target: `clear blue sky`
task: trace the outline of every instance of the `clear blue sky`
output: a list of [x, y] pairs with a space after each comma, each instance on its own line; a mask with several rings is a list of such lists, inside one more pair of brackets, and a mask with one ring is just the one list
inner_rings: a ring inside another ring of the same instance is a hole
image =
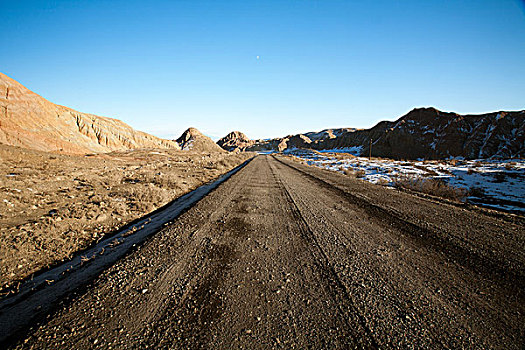
[[426, 106], [462, 113], [479, 113], [497, 110], [520, 110], [525, 108], [525, 5], [521, 0], [467, 1], [420, 0], [408, 1], [332, 1], [328, 0], [310, 1], [198, 1], [136, 1], [130, 0], [49, 1], [0, 0], [0, 70], [51, 101], [85, 112], [118, 118], [141, 130], [163, 137], [176, 137], [189, 126], [195, 126], [208, 135], [220, 137], [232, 130], [240, 130], [252, 138], [265, 138], [332, 127], [370, 127], [380, 120], [393, 120], [415, 107]]

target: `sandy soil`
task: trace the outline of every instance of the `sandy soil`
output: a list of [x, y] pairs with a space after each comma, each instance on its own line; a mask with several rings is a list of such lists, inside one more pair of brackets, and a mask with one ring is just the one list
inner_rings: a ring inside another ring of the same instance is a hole
[[30, 349], [79, 348], [253, 349], [358, 348], [420, 348], [519, 349], [524, 346], [525, 284], [524, 225], [520, 218], [498, 218], [368, 183], [336, 173], [268, 156], [259, 156], [138, 249], [104, 272], [88, 287], [70, 298], [51, 315], [13, 346]]
[[0, 144], [0, 290], [4, 295], [17, 287], [19, 281], [44, 268], [70, 258], [74, 253], [91, 245], [126, 224], [166, 204], [175, 198], [227, 172], [254, 155], [249, 153], [241, 154], [215, 153], [210, 154], [163, 149], [139, 150], [98, 155], [72, 156], [29, 150]]

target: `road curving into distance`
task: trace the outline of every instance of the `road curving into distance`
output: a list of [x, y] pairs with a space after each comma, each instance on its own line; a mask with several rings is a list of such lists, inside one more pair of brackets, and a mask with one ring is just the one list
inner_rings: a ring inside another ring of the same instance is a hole
[[56, 311], [10, 346], [20, 348], [165, 348], [176, 349], [199, 348], [211, 349], [324, 348], [480, 348], [523, 349], [525, 329], [525, 234], [523, 218], [503, 215], [499, 217], [415, 196], [271, 156], [259, 156], [182, 215], [149, 239], [144, 245], [106, 270], [90, 285], [64, 302]]

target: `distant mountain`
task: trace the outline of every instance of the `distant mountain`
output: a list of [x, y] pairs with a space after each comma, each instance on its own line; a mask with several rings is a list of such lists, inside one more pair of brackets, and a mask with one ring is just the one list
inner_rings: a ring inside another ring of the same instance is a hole
[[74, 110], [66, 107], [54, 104], [26, 88], [14, 80], [0, 73], [0, 143], [45, 151], [54, 151], [79, 154], [95, 152], [99, 153], [121, 150], [139, 148], [180, 148], [175, 142], [162, 139], [134, 129], [120, 120], [83, 113]]
[[220, 147], [210, 138], [204, 135], [198, 130], [195, 128], [190, 127], [175, 141], [180, 147], [183, 150], [199, 152], [207, 153], [224, 152], [224, 150]]
[[363, 154], [369, 155], [370, 140], [372, 143], [372, 155], [397, 159], [441, 159], [451, 157], [463, 157], [468, 159], [485, 158], [523, 158], [525, 154], [525, 111], [507, 112], [497, 112], [478, 115], [461, 115], [454, 113], [442, 112], [434, 108], [417, 108], [395, 121], [383, 121], [369, 129], [354, 129], [350, 128], [334, 129], [327, 129], [320, 132], [312, 132], [265, 140], [235, 142], [231, 139], [228, 145], [229, 150], [238, 149], [244, 151], [283, 151], [293, 149], [305, 149], [322, 150], [359, 148]]
[[[225, 147], [225, 149], [232, 151], [237, 149], [241, 151], [274, 151], [281, 152], [287, 150], [299, 148], [300, 149], [313, 149], [317, 150], [330, 149], [337, 149], [360, 146], [368, 142], [371, 137], [379, 137], [393, 122], [381, 122], [373, 128], [363, 130], [351, 128], [327, 129], [317, 132], [310, 132], [303, 134], [290, 135], [282, 138], [267, 139], [261, 140], [237, 141], [233, 137]], [[220, 139], [218, 145], [222, 144]], [[228, 137], [234, 133], [229, 133]]]

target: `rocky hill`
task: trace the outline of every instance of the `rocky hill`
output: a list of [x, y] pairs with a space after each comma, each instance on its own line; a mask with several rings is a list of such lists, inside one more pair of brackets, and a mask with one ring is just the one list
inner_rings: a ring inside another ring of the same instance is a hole
[[241, 151], [245, 149], [254, 145], [255, 141], [250, 139], [243, 133], [239, 131], [234, 131], [217, 141], [217, 144], [224, 149], [230, 151], [241, 150]]
[[372, 153], [381, 156], [412, 159], [416, 158], [437, 159], [460, 156], [467, 159], [488, 158], [521, 158], [525, 156], [525, 111], [509, 112], [497, 112], [478, 115], [461, 115], [454, 113], [442, 112], [434, 108], [424, 108], [413, 110], [399, 119], [378, 138], [373, 140]]
[[175, 142], [158, 138], [154, 136], [134, 129], [120, 120], [83, 113], [50, 102], [0, 72], [0, 143], [32, 149], [65, 153], [100, 153], [120, 150], [140, 148], [180, 148]]
[[180, 147], [183, 150], [208, 153], [224, 152], [224, 150], [220, 147], [210, 138], [204, 135], [198, 130], [195, 128], [190, 127], [175, 141]]
[[372, 155], [397, 159], [441, 159], [451, 157], [463, 157], [467, 159], [486, 158], [523, 158], [525, 154], [525, 111], [509, 112], [497, 112], [478, 115], [461, 115], [454, 113], [440, 111], [434, 108], [417, 108], [395, 121], [383, 121], [369, 129], [327, 129], [320, 132], [312, 132], [272, 139], [252, 141], [251, 146], [245, 139], [244, 144], [248, 146], [238, 148], [247, 151], [284, 151], [294, 149], [330, 150], [335, 149], [359, 149], [362, 154], [369, 154], [369, 146], [372, 139]]
[[[382, 122], [370, 129], [358, 129], [350, 128], [326, 129], [319, 132], [309, 132], [304, 134], [290, 135], [280, 138], [257, 140], [250, 140], [250, 142], [240, 142], [230, 141], [224, 148], [228, 150], [238, 149], [242, 151], [274, 151], [281, 152], [293, 149], [312, 149], [317, 150], [334, 149], [338, 149], [361, 146], [369, 141], [370, 137], [378, 137], [389, 127], [395, 122]], [[219, 146], [222, 140], [233, 134], [231, 133], [226, 137], [218, 141]]]

